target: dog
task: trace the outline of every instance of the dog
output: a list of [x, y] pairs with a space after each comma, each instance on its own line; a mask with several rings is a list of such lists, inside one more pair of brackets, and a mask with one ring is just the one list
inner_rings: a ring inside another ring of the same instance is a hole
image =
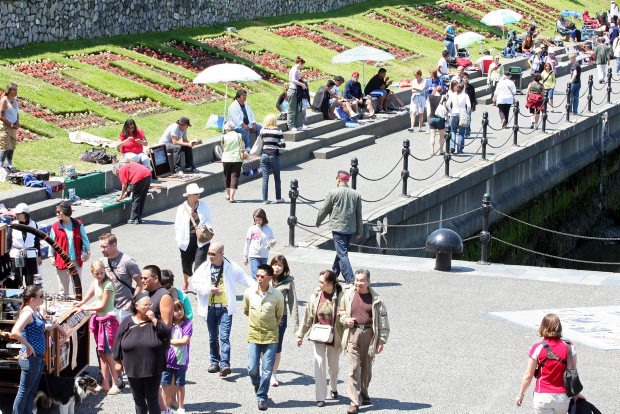
[[39, 385], [39, 389], [34, 399], [33, 406], [33, 414], [37, 414], [37, 405], [40, 400], [49, 407], [53, 405], [59, 405], [59, 414], [74, 414], [75, 406], [81, 402], [89, 393], [97, 393], [103, 389], [101, 387], [94, 378], [88, 375], [83, 375], [76, 377], [60, 377], [50, 374], [43, 374]]

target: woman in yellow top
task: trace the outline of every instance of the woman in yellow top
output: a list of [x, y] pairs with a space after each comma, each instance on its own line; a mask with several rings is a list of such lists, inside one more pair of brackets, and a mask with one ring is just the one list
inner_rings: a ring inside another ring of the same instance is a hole
[[[545, 93], [548, 100], [549, 105], [553, 108], [553, 102], [554, 90], [556, 83], [556, 77], [552, 65], [549, 63], [545, 63], [543, 72], [541, 74], [542, 83], [545, 90]], [[550, 111], [553, 112], [553, 110]]]
[[243, 162], [248, 156], [241, 134], [235, 132], [233, 123], [227, 122], [224, 126], [224, 134], [221, 140], [222, 154], [221, 159], [223, 166], [225, 180], [226, 196], [230, 203], [235, 203], [236, 201], [234, 197], [236, 192]]
[[502, 79], [504, 70], [500, 62], [500, 55], [495, 56], [493, 61], [490, 65], [488, 69], [487, 83], [491, 88], [491, 98], [493, 98], [495, 93], [495, 89], [498, 82]]

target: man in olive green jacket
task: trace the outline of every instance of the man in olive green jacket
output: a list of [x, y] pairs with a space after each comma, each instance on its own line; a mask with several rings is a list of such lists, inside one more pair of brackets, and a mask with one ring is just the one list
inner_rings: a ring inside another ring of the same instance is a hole
[[375, 355], [381, 353], [388, 338], [390, 330], [386, 307], [376, 291], [370, 287], [370, 272], [365, 269], [356, 270], [354, 287], [348, 289], [344, 294], [340, 302], [340, 321], [345, 328], [342, 338], [342, 347], [347, 354], [348, 364], [348, 392], [351, 404], [347, 412], [351, 414], [357, 413], [360, 405], [370, 405], [371, 401], [368, 393], [368, 389], [372, 374], [372, 365]]
[[360, 194], [348, 186], [350, 175], [347, 171], [339, 171], [337, 177], [337, 188], [332, 190], [327, 194], [324, 202], [317, 216], [316, 226], [319, 228], [323, 221], [328, 215], [330, 216], [329, 227], [332, 233], [336, 251], [336, 256], [331, 270], [338, 276], [341, 272], [346, 283], [353, 283], [353, 271], [348, 256], [348, 247], [354, 234], [357, 239], [361, 237], [363, 229], [362, 210], [362, 202]]
[[[263, 411], [267, 409], [267, 398], [274, 361], [278, 343], [279, 324], [284, 312], [284, 299], [280, 291], [271, 286], [271, 280], [274, 273], [271, 266], [264, 264], [258, 266], [256, 275], [257, 284], [247, 289], [244, 295], [244, 314], [249, 317], [248, 334], [248, 372], [255, 390], [259, 410]], [[262, 372], [258, 372], [262, 356]]]

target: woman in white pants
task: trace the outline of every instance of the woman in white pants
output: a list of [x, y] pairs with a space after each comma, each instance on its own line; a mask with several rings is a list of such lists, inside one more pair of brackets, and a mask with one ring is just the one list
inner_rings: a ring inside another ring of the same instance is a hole
[[341, 340], [343, 332], [343, 327], [338, 321], [338, 314], [339, 302], [343, 293], [340, 285], [335, 274], [328, 269], [319, 274], [319, 286], [313, 293], [308, 301], [302, 325], [297, 333], [297, 346], [301, 346], [305, 335], [310, 331], [309, 340], [312, 336], [313, 325], [319, 325], [323, 328], [330, 327], [332, 332], [331, 341], [325, 342], [314, 341], [314, 358], [315, 392], [318, 407], [324, 407], [327, 394], [327, 384], [326, 371], [329, 372], [331, 399], [336, 399], [338, 395], [337, 388], [337, 381], [339, 369], [339, 357], [341, 350]]

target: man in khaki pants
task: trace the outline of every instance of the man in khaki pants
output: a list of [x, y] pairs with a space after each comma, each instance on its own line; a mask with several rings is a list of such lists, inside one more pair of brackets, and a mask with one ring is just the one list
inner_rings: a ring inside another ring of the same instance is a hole
[[389, 335], [389, 322], [386, 308], [376, 291], [370, 287], [370, 271], [363, 269], [355, 271], [354, 280], [354, 286], [346, 291], [340, 304], [340, 320], [345, 328], [342, 340], [342, 347], [347, 354], [348, 364], [348, 393], [351, 400], [347, 413], [352, 414], [357, 413], [360, 405], [370, 405], [371, 401], [368, 393], [368, 389], [372, 374], [372, 364], [375, 354], [381, 353]]

